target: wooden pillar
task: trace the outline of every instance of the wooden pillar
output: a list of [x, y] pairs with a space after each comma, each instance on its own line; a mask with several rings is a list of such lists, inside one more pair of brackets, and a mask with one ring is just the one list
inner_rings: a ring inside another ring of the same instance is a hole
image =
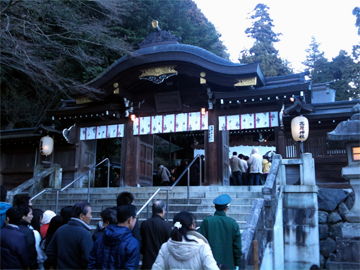
[[276, 147], [276, 153], [281, 155], [284, 158], [286, 158], [286, 138], [284, 132], [279, 128], [275, 128]]
[[[209, 130], [204, 134], [205, 138], [204, 137], [205, 159], [205, 184], [212, 185], [217, 185], [219, 181], [218, 179], [219, 173], [219, 161], [220, 163], [222, 158], [218, 157], [219, 150], [218, 152], [218, 146], [220, 138], [219, 137], [220, 134], [218, 124], [218, 116], [215, 110], [209, 110], [208, 113], [208, 120]], [[213, 135], [214, 141], [212, 142], [209, 141], [209, 135], [211, 126], [213, 126]]]
[[122, 141], [121, 154], [121, 186], [137, 186], [139, 177], [139, 167], [138, 169], [139, 163], [138, 161], [139, 157], [139, 136], [133, 136], [133, 122], [129, 120], [124, 125], [124, 136]]

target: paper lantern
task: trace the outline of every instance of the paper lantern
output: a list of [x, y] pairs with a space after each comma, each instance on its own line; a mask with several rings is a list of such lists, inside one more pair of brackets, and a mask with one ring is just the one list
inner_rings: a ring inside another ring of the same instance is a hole
[[40, 151], [40, 153], [47, 156], [51, 154], [53, 150], [54, 142], [52, 138], [48, 136], [45, 136], [41, 138], [40, 143], [40, 147], [39, 145]]
[[294, 118], [293, 118], [291, 122], [291, 128], [292, 136], [295, 141], [304, 141], [308, 138], [309, 132], [309, 122], [307, 118], [303, 116], [298, 116]]

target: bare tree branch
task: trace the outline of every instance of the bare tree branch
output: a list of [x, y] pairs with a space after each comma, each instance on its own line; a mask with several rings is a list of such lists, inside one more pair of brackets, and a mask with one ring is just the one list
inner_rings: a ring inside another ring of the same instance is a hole
[[13, 6], [17, 4], [18, 3], [22, 2], [22, 0], [10, 0], [7, 6], [2, 10], [1, 9], [0, 16]]

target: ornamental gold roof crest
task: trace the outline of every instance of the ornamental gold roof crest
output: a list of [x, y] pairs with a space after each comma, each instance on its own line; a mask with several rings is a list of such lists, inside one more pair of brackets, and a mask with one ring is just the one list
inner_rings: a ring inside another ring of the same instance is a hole
[[176, 75], [179, 73], [173, 68], [177, 67], [174, 65], [172, 66], [165, 66], [155, 67], [139, 70], [143, 73], [139, 76], [139, 79], [152, 81], [154, 83], [158, 84], [162, 83], [165, 79], [167, 79], [172, 76]]

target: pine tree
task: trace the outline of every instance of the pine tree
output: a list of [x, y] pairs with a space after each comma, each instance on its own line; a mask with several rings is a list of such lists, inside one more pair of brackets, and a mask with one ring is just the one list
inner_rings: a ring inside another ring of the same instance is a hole
[[348, 55], [347, 52], [342, 50], [337, 57], [333, 58], [333, 61], [329, 64], [331, 73], [334, 81], [332, 88], [336, 89], [336, 100], [360, 99], [360, 63], [358, 62], [356, 63], [353, 58]]
[[307, 54], [306, 59], [302, 64], [306, 66], [308, 71], [312, 72], [314, 70], [315, 64], [315, 63], [323, 58], [324, 58], [324, 52], [319, 50], [319, 47], [320, 45], [316, 40], [314, 36], [311, 37], [311, 42], [308, 49], [305, 50]]
[[258, 4], [253, 11], [253, 13], [250, 18], [253, 22], [252, 27], [246, 29], [245, 33], [246, 33], [248, 37], [256, 39], [252, 48], [241, 51], [241, 58], [238, 59], [242, 63], [250, 63], [259, 62], [262, 70], [265, 76], [269, 77], [286, 75], [293, 73], [288, 62], [283, 60], [279, 57], [278, 50], [275, 50], [274, 43], [280, 41], [279, 36], [282, 34], [273, 32], [273, 22], [268, 12], [269, 8], [264, 4]]
[[319, 50], [319, 48], [320, 44], [316, 41], [315, 37], [311, 37], [311, 42], [308, 49], [305, 50], [307, 54], [306, 59], [302, 64], [306, 66], [306, 70], [310, 72], [310, 74], [313, 83], [319, 83], [331, 81], [333, 80], [333, 78], [330, 72], [329, 60], [324, 57], [324, 52]]

